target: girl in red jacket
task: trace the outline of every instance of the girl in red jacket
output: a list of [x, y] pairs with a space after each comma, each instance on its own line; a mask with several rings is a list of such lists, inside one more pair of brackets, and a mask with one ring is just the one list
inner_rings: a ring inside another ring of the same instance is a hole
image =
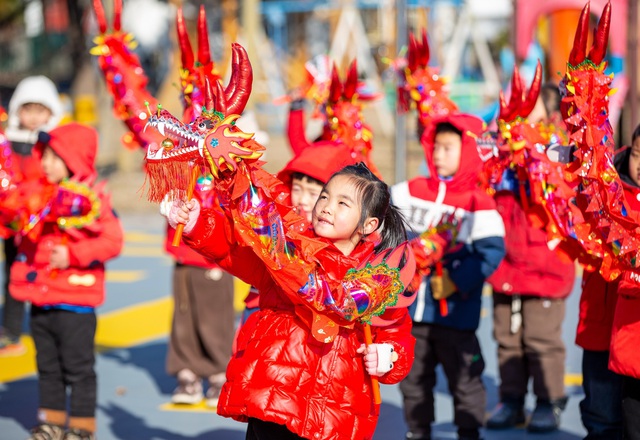
[[[15, 262], [12, 267], [9, 287], [11, 295], [18, 300], [31, 302], [31, 333], [36, 346], [39, 394], [38, 426], [33, 429], [31, 439], [49, 438], [59, 440], [69, 438], [89, 440], [95, 438], [96, 376], [94, 369], [94, 337], [96, 329], [95, 308], [103, 302], [105, 290], [105, 262], [119, 254], [123, 245], [123, 233], [121, 225], [111, 209], [109, 201], [93, 184], [97, 175], [94, 165], [97, 149], [98, 134], [94, 129], [73, 123], [61, 126], [42, 136], [34, 148], [34, 155], [39, 159], [47, 181], [41, 194], [48, 193], [47, 188], [53, 187], [51, 201], [33, 217], [39, 219], [31, 231], [22, 237]], [[69, 404], [67, 404], [67, 386], [70, 392]], [[67, 435], [63, 431], [68, 424]]]
[[[218, 414], [248, 423], [247, 439], [318, 439], [347, 440], [372, 438], [377, 421], [379, 406], [374, 403], [371, 375], [383, 383], [398, 383], [408, 372], [413, 360], [414, 340], [410, 333], [411, 323], [405, 307], [385, 308], [385, 299], [399, 294], [398, 305], [403, 303], [402, 292], [413, 274], [414, 266], [403, 245], [406, 239], [403, 221], [397, 210], [389, 204], [389, 188], [363, 165], [347, 167], [335, 174], [325, 186], [313, 211], [312, 229], [305, 228], [303, 220], [298, 228], [300, 241], [294, 252], [305, 258], [262, 258], [249, 245], [227, 237], [237, 237], [241, 216], [214, 210], [201, 209], [195, 198], [183, 205], [175, 204], [169, 215], [169, 222], [185, 224], [185, 241], [198, 251], [260, 291], [260, 310], [251, 316], [242, 329], [238, 339], [238, 348], [227, 368], [227, 377], [218, 406]], [[285, 228], [269, 231], [265, 250], [282, 243], [280, 237], [296, 238], [290, 213], [282, 216]], [[365, 345], [365, 331], [361, 320], [373, 322], [373, 344]], [[280, 194], [277, 181], [262, 185], [273, 194]], [[255, 204], [256, 193], [252, 190], [251, 204], [265, 210], [265, 204]], [[220, 204], [228, 210], [224, 195]]]

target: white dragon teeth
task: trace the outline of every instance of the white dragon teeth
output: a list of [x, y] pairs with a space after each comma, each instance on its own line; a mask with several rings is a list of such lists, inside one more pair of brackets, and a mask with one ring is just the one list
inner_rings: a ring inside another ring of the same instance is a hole
[[159, 132], [164, 136], [165, 136], [165, 123], [161, 122], [159, 123], [158, 123], [157, 127], [156, 127]]

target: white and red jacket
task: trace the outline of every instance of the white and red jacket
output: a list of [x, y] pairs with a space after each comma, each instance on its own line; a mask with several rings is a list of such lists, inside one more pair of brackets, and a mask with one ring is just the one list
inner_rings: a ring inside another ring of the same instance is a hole
[[[443, 316], [438, 303], [433, 298], [427, 276], [423, 281], [419, 289], [416, 301], [409, 308], [413, 321], [436, 324], [463, 330], [476, 330], [479, 324], [481, 305], [481, 294], [484, 282], [497, 268], [505, 253], [503, 221], [497, 211], [494, 200], [478, 187], [482, 165], [475, 139], [482, 129], [482, 121], [470, 115], [460, 114], [451, 114], [435, 119], [426, 127], [421, 140], [430, 175], [418, 177], [392, 186], [392, 202], [401, 209], [410, 227], [416, 235], [455, 217], [457, 224], [457, 237], [445, 253], [442, 263], [458, 290], [446, 300], [448, 312]], [[436, 126], [441, 123], [449, 123], [462, 132], [462, 149], [459, 169], [452, 178], [442, 179], [437, 174], [432, 160]]]

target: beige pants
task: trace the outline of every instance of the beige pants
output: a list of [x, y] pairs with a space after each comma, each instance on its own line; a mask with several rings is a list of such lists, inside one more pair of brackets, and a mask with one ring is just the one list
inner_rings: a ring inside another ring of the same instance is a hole
[[212, 271], [194, 266], [175, 265], [173, 280], [174, 312], [166, 365], [167, 373], [175, 376], [180, 370], [189, 369], [200, 377], [204, 378], [224, 372], [230, 359], [234, 333], [235, 312], [233, 302], [233, 277], [225, 272], [218, 269]]
[[498, 357], [500, 377], [500, 393], [502, 397], [520, 398], [526, 395], [529, 378], [533, 378], [533, 391], [537, 398], [554, 400], [565, 396], [564, 385], [565, 359], [565, 348], [562, 338], [562, 324], [565, 313], [565, 299], [551, 299], [527, 296], [520, 296], [520, 308], [514, 297], [496, 292], [493, 296], [494, 304], [494, 336], [498, 344]]

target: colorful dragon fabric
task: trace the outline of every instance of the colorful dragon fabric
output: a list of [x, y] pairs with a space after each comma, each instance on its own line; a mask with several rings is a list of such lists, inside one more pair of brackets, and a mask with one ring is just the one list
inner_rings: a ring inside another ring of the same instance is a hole
[[184, 124], [165, 110], [159, 110], [149, 117], [148, 124], [166, 137], [159, 149], [149, 149], [147, 154], [148, 194], [149, 200], [159, 202], [171, 191], [186, 194], [189, 186], [193, 168], [206, 169], [214, 176], [212, 184], [231, 229], [230, 243], [249, 248], [260, 258], [273, 277], [295, 304], [302, 302], [326, 318], [321, 327], [314, 330], [314, 336], [323, 341], [331, 340], [338, 330], [338, 325], [353, 325], [355, 320], [368, 321], [384, 312], [387, 307], [395, 304], [404, 287], [400, 280], [399, 269], [380, 257], [377, 262], [353, 270], [345, 280], [329, 279], [318, 266], [331, 265], [326, 242], [310, 234], [305, 219], [294, 213], [290, 205], [289, 189], [273, 176], [262, 169], [260, 157], [264, 148], [253, 139], [252, 134], [242, 132], [234, 123], [242, 111], [250, 93], [250, 85], [243, 81], [251, 67], [245, 51], [239, 44], [233, 44], [233, 50], [238, 54], [237, 63], [233, 63], [230, 83], [225, 87], [216, 79], [205, 90], [205, 104], [200, 114], [192, 123]]
[[576, 147], [575, 158], [567, 170], [580, 185], [576, 197], [576, 203], [582, 213], [583, 221], [574, 225], [576, 237], [591, 256], [602, 260], [600, 271], [606, 280], [615, 279], [624, 269], [637, 269], [640, 265], [640, 233], [638, 219], [633, 217], [626, 203], [621, 182], [613, 163], [614, 150], [613, 133], [609, 120], [608, 98], [615, 92], [610, 87], [613, 77], [604, 72], [608, 64], [604, 60], [608, 40], [611, 12], [611, 3], [605, 6], [594, 34], [593, 45], [587, 55], [587, 43], [589, 28], [589, 3], [587, 3], [581, 14], [566, 72], [561, 85], [564, 96], [561, 103], [561, 111], [570, 134], [571, 141]]

